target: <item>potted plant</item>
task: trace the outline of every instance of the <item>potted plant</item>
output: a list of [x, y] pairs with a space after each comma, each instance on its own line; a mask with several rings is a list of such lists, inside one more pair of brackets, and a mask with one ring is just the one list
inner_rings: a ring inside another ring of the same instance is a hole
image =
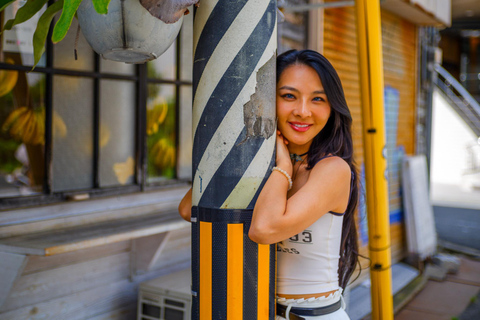
[[[38, 63], [45, 49], [45, 43], [49, 29], [55, 15], [61, 10], [60, 16], [53, 29], [52, 38], [53, 44], [61, 41], [65, 36], [71, 25], [74, 16], [78, 17], [80, 27], [89, 43], [95, 51], [107, 59], [132, 63], [140, 63], [154, 59], [166, 50], [175, 39], [181, 26], [183, 15], [188, 12], [186, 8], [199, 0], [59, 0], [50, 4], [45, 0], [28, 0], [17, 12], [14, 19], [7, 21], [1, 30], [2, 32], [30, 19], [37, 13], [47, 7], [39, 19], [33, 37], [34, 59], [34, 66]], [[0, 12], [13, 3], [16, 0], [0, 0]]]
[[[15, 26], [31, 19], [35, 28], [33, 38], [34, 68], [43, 54], [48, 33], [53, 24], [55, 15], [62, 13], [53, 28], [52, 40], [55, 44], [63, 39], [70, 27], [74, 17], [78, 18], [80, 26], [91, 47], [105, 58], [127, 62], [144, 62], [155, 58], [165, 51], [174, 40], [181, 26], [186, 7], [199, 0], [58, 0], [50, 4], [45, 0], [28, 0], [18, 9], [19, 3], [14, 0], [0, 0], [0, 21], [4, 21], [2, 12], [8, 7], [14, 4], [16, 13], [13, 18], [0, 26], [0, 62], [12, 64], [21, 64], [20, 55], [16, 61], [12, 61], [12, 54], [4, 55], [1, 38], [4, 30], [10, 30]], [[14, 108], [2, 110], [5, 120], [0, 123], [0, 135], [8, 136], [8, 145], [4, 143], [10, 154], [22, 149], [28, 158], [22, 158], [22, 166], [13, 155], [9, 159], [8, 168], [0, 168], [11, 176], [28, 177], [24, 183], [28, 185], [30, 192], [36, 192], [42, 188], [44, 177], [44, 163], [38, 159], [43, 159], [45, 128], [45, 108], [41, 94], [44, 83], [39, 77], [36, 82], [29, 83], [26, 73], [13, 70], [0, 70], [0, 99], [9, 100]], [[67, 135], [67, 128], [62, 118], [53, 110], [53, 135], [60, 139]], [[157, 104], [151, 108], [156, 120], [161, 123], [165, 120], [166, 103]], [[173, 154], [174, 149], [163, 141], [156, 146], [156, 153], [164, 153]], [[156, 124], [149, 134], [160, 134]], [[170, 164], [161, 162], [164, 167]]]

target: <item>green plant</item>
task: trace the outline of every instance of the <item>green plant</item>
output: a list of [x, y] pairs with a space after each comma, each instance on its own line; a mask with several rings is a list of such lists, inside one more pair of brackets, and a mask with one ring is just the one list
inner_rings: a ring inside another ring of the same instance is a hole
[[[62, 12], [53, 29], [52, 38], [52, 43], [57, 43], [63, 39], [67, 33], [71, 25], [73, 19], [82, 0], [59, 0], [50, 4], [47, 3], [47, 0], [28, 0], [17, 12], [14, 18], [7, 21], [1, 29], [1, 34], [5, 30], [11, 30], [14, 26], [30, 19], [46, 5], [48, 6], [39, 19], [33, 37], [34, 62], [34, 66], [38, 63], [45, 49], [45, 44], [50, 26], [55, 15], [61, 10]], [[111, 0], [92, 0], [95, 10], [100, 14], [106, 14], [108, 11], [108, 6]], [[1, 12], [16, 0], [0, 0], [0, 12]]]
[[[45, 50], [45, 42], [54, 17], [61, 9], [62, 12], [59, 19], [55, 24], [52, 35], [52, 42], [57, 43], [65, 37], [71, 25], [73, 19], [82, 1], [83, 0], [58, 0], [52, 3], [48, 3], [49, 0], [26, 0], [26, 2], [17, 12], [14, 18], [7, 21], [3, 27], [0, 26], [0, 35], [5, 30], [9, 30], [15, 26], [30, 19], [45, 6], [48, 6], [39, 19], [33, 37], [34, 61], [34, 68]], [[196, 4], [199, 0], [139, 0], [140, 4], [153, 16], [161, 20], [165, 23], [174, 23], [180, 19], [184, 14], [188, 13], [187, 7], [191, 5]], [[91, 0], [96, 12], [100, 14], [107, 14], [109, 4], [111, 0]], [[0, 0], [0, 14], [7, 7], [15, 2], [15, 0]]]
[[477, 296], [473, 296], [472, 298], [471, 296], [470, 303], [472, 304], [476, 303], [478, 299], [478, 297]]

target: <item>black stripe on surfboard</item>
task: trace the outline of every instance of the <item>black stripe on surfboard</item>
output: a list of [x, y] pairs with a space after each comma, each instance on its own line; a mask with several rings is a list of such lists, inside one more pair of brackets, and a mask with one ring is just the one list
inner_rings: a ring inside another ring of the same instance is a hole
[[[270, 25], [271, 29], [268, 33], [268, 39], [265, 39], [267, 34], [264, 30], [268, 27], [268, 14], [270, 7], [275, 2], [270, 3], [269, 7], [249, 38], [232, 62], [214, 90], [201, 116], [194, 136], [193, 165], [193, 172], [196, 172], [199, 163], [205, 151], [215, 132], [244, 86], [264, 52], [270, 38], [274, 24]], [[244, 60], [248, 58], [248, 63]]]
[[193, 92], [195, 96], [197, 86], [206, 65], [218, 44], [239, 13], [247, 2], [247, 0], [240, 0], [238, 1], [230, 1], [228, 5], [225, 5], [223, 1], [217, 2], [202, 30], [195, 51], [193, 70]]
[[219, 208], [225, 201], [242, 177], [248, 167], [261, 147], [263, 142], [265, 139], [262, 137], [252, 137], [246, 140], [246, 129], [244, 128], [236, 141], [234, 146], [213, 176], [205, 190], [201, 195], [198, 206], [210, 208]]

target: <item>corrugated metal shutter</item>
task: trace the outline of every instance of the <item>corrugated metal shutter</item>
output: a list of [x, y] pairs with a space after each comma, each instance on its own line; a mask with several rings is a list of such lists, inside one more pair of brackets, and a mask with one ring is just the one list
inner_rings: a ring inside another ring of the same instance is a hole
[[[385, 94], [388, 101], [386, 101], [387, 143], [389, 151], [389, 199], [391, 219], [392, 257], [393, 262], [398, 261], [405, 256], [405, 242], [404, 235], [400, 176], [399, 165], [404, 154], [410, 154], [414, 153], [415, 115], [415, 99], [416, 77], [415, 71], [417, 31], [414, 25], [390, 13], [382, 11], [382, 28], [384, 59]], [[328, 9], [324, 10], [324, 30], [323, 53], [332, 63], [338, 72], [343, 84], [347, 101], [354, 119], [353, 133], [356, 158], [360, 170], [363, 170], [363, 153], [360, 92], [358, 69], [355, 7]], [[360, 206], [359, 211], [359, 233], [361, 248], [361, 254], [368, 255], [365, 214]], [[367, 261], [361, 265], [369, 265]]]

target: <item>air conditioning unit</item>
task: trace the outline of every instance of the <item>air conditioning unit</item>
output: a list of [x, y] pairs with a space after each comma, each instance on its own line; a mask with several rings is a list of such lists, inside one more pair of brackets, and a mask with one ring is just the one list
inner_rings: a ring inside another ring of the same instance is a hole
[[190, 320], [191, 308], [191, 269], [186, 269], [181, 271], [169, 274], [140, 284], [138, 303], [137, 320]]

